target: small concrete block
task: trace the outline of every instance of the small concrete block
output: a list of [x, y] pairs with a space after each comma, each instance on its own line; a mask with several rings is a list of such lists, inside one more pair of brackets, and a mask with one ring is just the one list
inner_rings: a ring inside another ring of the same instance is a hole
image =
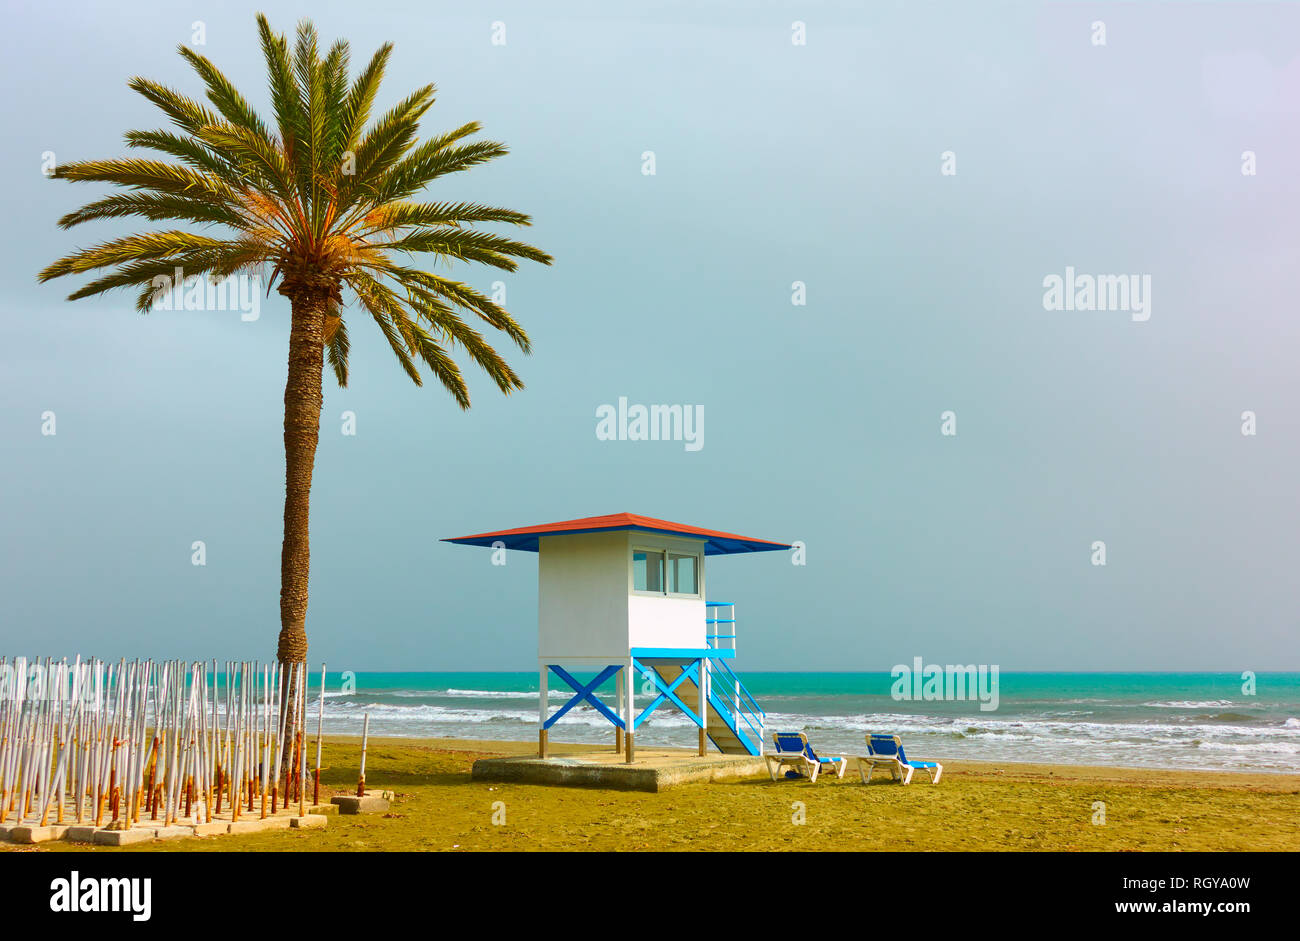
[[258, 819], [247, 819], [234, 822], [229, 825], [229, 833], [233, 835], [245, 834], [262, 832], [267, 829], [265, 821]]
[[97, 828], [92, 825], [75, 825], [69, 827], [65, 839], [72, 842], [89, 843], [95, 842], [94, 838]]
[[230, 823], [225, 821], [216, 821], [209, 823], [204, 823], [198, 824], [193, 828], [195, 836], [207, 836], [227, 834], [230, 830]]
[[331, 803], [323, 804], [307, 805], [307, 813], [310, 815], [334, 815], [338, 813], [338, 806]]
[[191, 837], [195, 835], [195, 826], [174, 825], [157, 828], [154, 832], [155, 838], [163, 840], [180, 838], [185, 837]]
[[33, 844], [62, 839], [69, 828], [64, 825], [50, 825], [44, 826], [34, 825], [14, 826], [9, 833], [9, 840], [15, 843]]
[[11, 832], [15, 825], [13, 824], [0, 824], [0, 841], [8, 841], [10, 832]]
[[295, 829], [321, 829], [327, 827], [328, 819], [325, 815], [309, 814], [310, 815], [299, 816], [291, 818], [291, 827]]
[[262, 821], [265, 830], [286, 830], [290, 828], [292, 818], [288, 816], [269, 816]]
[[154, 839], [154, 829], [133, 828], [132, 829], [111, 831], [107, 830], [97, 830], [94, 835], [94, 842], [99, 845], [118, 846], [150, 841]]
[[389, 811], [390, 803], [387, 799], [368, 795], [364, 797], [348, 796], [337, 796], [332, 798], [331, 802], [337, 805], [341, 814], [359, 814], [382, 813]]

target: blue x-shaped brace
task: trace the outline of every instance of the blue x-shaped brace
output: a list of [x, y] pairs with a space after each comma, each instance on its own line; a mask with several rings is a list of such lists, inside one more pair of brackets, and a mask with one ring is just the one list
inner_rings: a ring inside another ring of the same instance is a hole
[[701, 718], [676, 695], [675, 691], [685, 680], [690, 679], [696, 682], [698, 688], [699, 682], [697, 676], [701, 661], [697, 660], [684, 666], [678, 677], [670, 684], [665, 685], [657, 671], [646, 667], [633, 657], [632, 662], [633, 668], [651, 680], [660, 693], [633, 722], [633, 730], [637, 729], [652, 712], [667, 700], [672, 702], [686, 714], [697, 726], [704, 727]]
[[585, 701], [592, 706], [616, 726], [621, 729], [625, 727], [623, 720], [594, 695], [594, 691], [622, 669], [622, 665], [610, 665], [603, 670], [589, 683], [584, 685], [558, 665], [551, 664], [548, 668], [572, 689], [576, 691], [576, 695], [569, 700], [554, 714], [543, 723], [543, 728], [548, 729], [572, 708]]

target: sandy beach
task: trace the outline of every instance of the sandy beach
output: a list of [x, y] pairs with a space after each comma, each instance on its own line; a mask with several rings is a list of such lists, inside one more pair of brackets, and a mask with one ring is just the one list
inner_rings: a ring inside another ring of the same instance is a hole
[[[449, 739], [371, 739], [367, 764], [367, 784], [397, 792], [389, 815], [333, 817], [325, 831], [291, 831], [146, 844], [116, 850], [50, 843], [42, 851], [405, 851], [654, 850], [732, 851], [1013, 850], [1141, 851], [1300, 850], [1300, 775], [1207, 772], [948, 761], [938, 786], [919, 778], [906, 788], [885, 779], [863, 787], [852, 768], [842, 780], [772, 782], [764, 778], [686, 785], [658, 794], [471, 781], [469, 768], [478, 757], [532, 753], [532, 743]], [[360, 751], [356, 739], [327, 739], [322, 789], [332, 795], [354, 790]], [[551, 743], [553, 755], [589, 752], [593, 746]]]

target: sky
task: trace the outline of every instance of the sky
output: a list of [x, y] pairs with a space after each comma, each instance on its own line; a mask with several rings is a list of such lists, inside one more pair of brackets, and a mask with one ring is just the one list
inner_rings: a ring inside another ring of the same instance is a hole
[[[162, 127], [166, 119], [124, 84], [138, 73], [198, 96], [201, 84], [174, 49], [194, 43], [265, 112], [268, 98], [253, 16], [262, 9], [283, 32], [310, 13], [325, 39], [349, 38], [355, 68], [384, 40], [396, 42], [380, 107], [431, 81], [440, 92], [421, 129], [428, 136], [477, 119], [511, 154], [437, 185], [427, 199], [471, 199], [530, 213], [526, 238], [556, 259], [509, 274], [460, 265], [453, 273], [486, 292], [499, 280], [534, 352], [510, 355], [527, 389], [505, 398], [481, 374], [471, 375], [472, 410], [462, 413], [435, 382], [412, 386], [371, 322], [351, 313], [351, 383], [339, 390], [328, 373], [312, 501], [309, 659], [342, 670], [522, 670], [536, 667], [537, 557], [445, 544], [442, 537], [624, 511], [807, 546], [802, 560], [784, 552], [709, 559], [709, 594], [737, 603], [739, 669], [884, 671], [899, 662], [999, 664], [1002, 670], [1300, 670], [1295, 571], [1300, 554], [1300, 432], [1294, 268], [1300, 198], [1300, 8], [1277, 4], [640, 3], [622, 12], [602, 3], [369, 3], [8, 4], [0, 67], [5, 89], [0, 185], [6, 212], [0, 305], [0, 655], [270, 659], [277, 637], [288, 303], [272, 291], [254, 321], [231, 311], [134, 311], [130, 294], [69, 302], [71, 278], [39, 286], [35, 273], [60, 255], [129, 230], [111, 221], [60, 231], [56, 219], [105, 191], [43, 177], [54, 162], [122, 156], [126, 130]], [[703, 443], [600, 440], [596, 410], [620, 400], [703, 410]], [[1135, 276], [1146, 309], [1047, 309], [1045, 283], [1068, 275]]]

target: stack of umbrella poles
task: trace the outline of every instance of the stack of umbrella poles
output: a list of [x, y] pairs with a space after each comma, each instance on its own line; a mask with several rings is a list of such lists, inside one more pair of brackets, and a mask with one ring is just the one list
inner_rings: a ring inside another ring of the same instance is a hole
[[306, 663], [227, 662], [219, 673], [216, 662], [124, 660], [115, 663], [77, 658], [74, 662], [0, 658], [0, 837], [25, 843], [65, 838], [112, 845], [162, 837], [214, 834], [293, 826], [324, 826], [324, 817], [307, 812], [319, 804], [325, 667], [316, 718], [314, 768], [309, 771], [305, 730], [308, 718]]

